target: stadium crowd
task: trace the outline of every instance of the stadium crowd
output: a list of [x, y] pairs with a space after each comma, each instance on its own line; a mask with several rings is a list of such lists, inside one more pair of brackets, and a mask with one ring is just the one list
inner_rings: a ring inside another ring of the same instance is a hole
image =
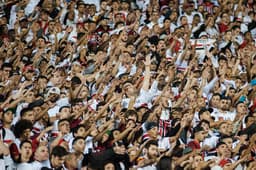
[[209, 170], [251, 170], [256, 169], [256, 0], [251, 0], [0, 0], [0, 170], [7, 170], [157, 170]]

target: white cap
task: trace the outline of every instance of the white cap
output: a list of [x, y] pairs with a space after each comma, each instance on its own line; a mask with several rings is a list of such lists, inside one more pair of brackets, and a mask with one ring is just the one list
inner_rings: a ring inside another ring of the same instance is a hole
[[60, 89], [57, 87], [51, 87], [48, 92], [47, 95], [48, 96], [51, 94], [56, 94], [60, 95]]

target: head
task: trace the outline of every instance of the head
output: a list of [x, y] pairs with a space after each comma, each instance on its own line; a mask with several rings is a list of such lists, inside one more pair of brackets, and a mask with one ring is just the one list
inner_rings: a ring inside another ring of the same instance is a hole
[[23, 120], [27, 120], [32, 122], [30, 123], [34, 123], [35, 121], [35, 116], [34, 112], [32, 108], [24, 108], [21, 112], [22, 113], [20, 113], [22, 121]]
[[32, 158], [32, 144], [29, 140], [25, 140], [21, 142], [20, 147], [20, 156], [22, 164], [24, 162], [30, 162]]
[[79, 125], [74, 129], [73, 134], [73, 136], [76, 137], [81, 137], [85, 138], [86, 136], [86, 129], [84, 125]]
[[75, 153], [70, 153], [66, 155], [65, 158], [65, 167], [68, 169], [77, 169], [78, 167], [78, 161], [77, 157]]
[[229, 109], [229, 102], [227, 97], [222, 97], [220, 101], [220, 105], [219, 108], [224, 111], [228, 111]]
[[12, 67], [13, 69], [12, 64], [8, 63], [3, 63], [1, 68], [2, 72], [2, 76], [9, 78], [11, 75], [12, 69]]
[[157, 139], [159, 133], [158, 132], [158, 127], [156, 122], [147, 122], [145, 125], [145, 127], [150, 138], [155, 139]]
[[68, 153], [64, 147], [60, 146], [55, 146], [52, 150], [51, 154], [50, 155], [50, 161], [53, 168], [58, 168], [62, 166], [65, 160], [65, 157]]
[[211, 114], [209, 110], [205, 108], [203, 108], [199, 111], [198, 116], [199, 114], [199, 119], [202, 120], [209, 120], [207, 121], [211, 120]]
[[71, 114], [71, 110], [70, 106], [62, 106], [59, 110], [60, 119], [64, 119], [69, 118]]
[[81, 153], [82, 154], [85, 148], [85, 139], [82, 137], [77, 137], [73, 140], [72, 145], [73, 149], [75, 153]]
[[104, 170], [115, 170], [116, 168], [115, 169], [115, 164], [112, 162], [108, 162], [104, 164]]
[[63, 119], [59, 121], [58, 124], [58, 130], [63, 134], [68, 134], [70, 131], [70, 121], [69, 123], [68, 119]]
[[219, 142], [216, 147], [216, 150], [219, 157], [226, 157], [230, 152], [227, 144], [223, 142]]
[[15, 136], [21, 140], [21, 141], [24, 140], [28, 140], [30, 137], [31, 132], [33, 124], [32, 125], [31, 121], [27, 120], [22, 120], [18, 121], [15, 125], [15, 129], [14, 132]]
[[146, 157], [147, 155], [148, 159], [152, 159], [157, 158], [159, 153], [158, 150], [158, 145], [157, 141], [153, 140], [149, 141], [145, 146], [146, 152]]
[[13, 120], [14, 116], [13, 115], [13, 111], [11, 109], [7, 109], [7, 110], [3, 112], [2, 116], [2, 120], [4, 124], [11, 124]]
[[49, 159], [49, 154], [48, 147], [45, 145], [39, 145], [36, 150], [34, 154], [34, 159], [40, 162], [45, 161]]
[[200, 142], [202, 142], [206, 137], [208, 133], [205, 131], [203, 127], [198, 126], [194, 128], [194, 139]]
[[227, 136], [231, 135], [229, 129], [229, 123], [225, 122], [223, 122], [219, 125], [219, 129], [218, 129], [220, 134], [223, 135], [227, 135]]
[[243, 115], [247, 114], [247, 109], [248, 111], [246, 104], [243, 102], [238, 102], [236, 105], [236, 112], [239, 114]]
[[225, 135], [221, 137], [220, 141], [224, 142], [228, 147], [231, 151], [233, 147], [233, 138], [230, 136], [225, 136]]
[[221, 97], [219, 93], [214, 93], [216, 94], [213, 94], [212, 98], [210, 100], [210, 106], [216, 108], [220, 107], [219, 106], [220, 100]]

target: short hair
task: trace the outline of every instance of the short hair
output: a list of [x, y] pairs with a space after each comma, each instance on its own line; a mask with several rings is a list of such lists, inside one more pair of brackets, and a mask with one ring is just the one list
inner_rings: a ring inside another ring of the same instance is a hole
[[216, 146], [216, 148], [217, 148], [222, 145], [227, 145], [227, 144], [221, 141], [222, 142], [218, 142]]
[[132, 115], [136, 116], [136, 119], [138, 119], [138, 115], [136, 111], [134, 110], [127, 110], [125, 113], [126, 118], [128, 118], [128, 116], [134, 116]]
[[17, 138], [20, 138], [21, 134], [27, 129], [33, 130], [32, 129], [33, 125], [31, 121], [27, 120], [23, 120], [23, 119], [19, 121], [15, 124], [14, 131], [14, 133]]
[[62, 109], [67, 108], [71, 109], [70, 108], [70, 106], [63, 106], [59, 108], [59, 112], [63, 111], [62, 110]]
[[6, 67], [13, 68], [11, 63], [6, 63], [8, 62], [4, 63], [3, 62], [1, 69], [2, 69]]
[[86, 129], [85, 125], [81, 124], [80, 124], [74, 128], [73, 129], [73, 137], [74, 135], [74, 134], [78, 132], [79, 129], [82, 128]]
[[247, 115], [245, 118], [245, 123], [248, 123], [249, 118], [253, 118], [255, 116], [251, 115]]
[[146, 149], [150, 149], [148, 148], [152, 145], [158, 146], [158, 142], [155, 140], [150, 140], [150, 142], [149, 140], [145, 146]]
[[201, 120], [198, 125], [198, 126], [202, 126], [203, 123], [205, 123], [209, 125], [210, 128], [210, 122], [206, 120]]
[[28, 140], [25, 140], [21, 141], [21, 142], [19, 146], [21, 149], [22, 147], [25, 143], [29, 143], [32, 147], [32, 142]]
[[231, 138], [233, 141], [233, 136], [227, 135], [222, 135], [220, 139], [218, 140], [221, 142], [223, 142], [224, 139]]
[[74, 145], [79, 139], [80, 141], [80, 139], [84, 141], [84, 138], [82, 137], [75, 137], [73, 141], [72, 140], [72, 145]]
[[68, 153], [64, 147], [60, 146], [56, 146], [52, 149], [51, 156], [60, 157], [62, 157], [68, 154]]
[[71, 122], [67, 119], [62, 119], [58, 121], [58, 125], [63, 122], [67, 121], [69, 123]]
[[28, 108], [30, 107], [26, 108], [25, 108], [21, 110], [20, 115], [22, 118], [27, 112], [32, 111], [33, 111], [32, 108]]

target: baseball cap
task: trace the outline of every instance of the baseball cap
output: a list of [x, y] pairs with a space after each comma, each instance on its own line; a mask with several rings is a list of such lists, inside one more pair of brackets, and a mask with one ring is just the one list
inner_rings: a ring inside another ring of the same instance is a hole
[[48, 92], [48, 94], [47, 92], [48, 96], [51, 94], [55, 94], [60, 95], [60, 89], [57, 87], [51, 87]]

